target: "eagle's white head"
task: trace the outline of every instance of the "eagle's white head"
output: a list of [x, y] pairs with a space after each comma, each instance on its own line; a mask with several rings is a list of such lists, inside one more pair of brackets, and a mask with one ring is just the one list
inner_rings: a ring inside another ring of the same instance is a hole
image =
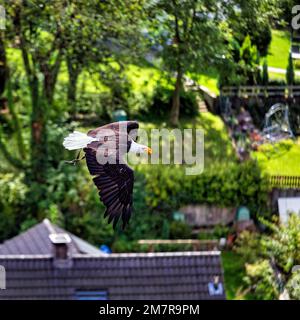
[[131, 145], [129, 151], [129, 152], [138, 154], [145, 153], [152, 155], [150, 154], [152, 154], [152, 149], [144, 145], [136, 143], [135, 141], [131, 140]]

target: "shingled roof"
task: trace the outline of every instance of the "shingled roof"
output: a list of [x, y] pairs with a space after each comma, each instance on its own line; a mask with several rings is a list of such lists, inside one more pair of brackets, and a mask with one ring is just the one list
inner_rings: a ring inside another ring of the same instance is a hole
[[4, 243], [0, 245], [0, 255], [45, 255], [53, 253], [53, 246], [49, 238], [49, 234], [68, 234], [72, 240], [69, 245], [69, 249], [72, 254], [78, 253], [95, 254], [99, 254], [100, 250], [95, 247], [87, 242], [79, 238], [73, 234], [51, 223], [48, 219], [44, 219], [41, 223], [38, 224], [17, 236], [4, 242]]
[[[6, 290], [0, 290], [0, 299], [81, 299], [85, 297], [92, 299], [130, 299], [168, 300], [191, 299], [195, 300], [206, 299], [225, 299], [225, 295], [223, 283], [223, 275], [219, 251], [204, 252], [179, 252], [103, 254], [78, 253], [74, 250], [62, 261], [68, 263], [57, 263], [58, 257], [54, 253], [55, 249], [49, 254], [26, 254], [21, 255], [22, 249], [28, 250], [29, 244], [24, 244], [22, 248], [18, 246], [18, 254], [7, 254], [0, 253], [0, 264], [6, 268]], [[23, 234], [21, 239], [34, 240], [30, 236]], [[217, 286], [212, 285], [217, 278], [219, 282]], [[12, 244], [13, 242], [6, 241], [3, 245]], [[48, 237], [51, 246], [55, 246]], [[32, 229], [28, 231], [32, 235]], [[45, 239], [41, 233], [41, 239]], [[70, 242], [67, 247], [71, 248]], [[74, 244], [74, 249], [78, 246]]]

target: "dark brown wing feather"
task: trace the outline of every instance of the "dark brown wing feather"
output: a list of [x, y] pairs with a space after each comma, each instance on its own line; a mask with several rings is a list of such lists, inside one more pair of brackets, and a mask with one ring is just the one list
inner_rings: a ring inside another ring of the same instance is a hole
[[106, 207], [105, 217], [108, 217], [108, 223], [113, 222], [114, 229], [121, 216], [122, 217], [123, 229], [129, 221], [131, 215], [132, 205], [132, 197], [134, 178], [133, 170], [125, 164], [111, 164], [107, 163], [103, 165], [98, 163], [96, 157], [96, 151], [89, 148], [85, 148], [87, 166], [91, 175], [95, 176], [93, 180], [99, 191], [100, 200], [103, 202]]
[[89, 131], [88, 134], [89, 136], [96, 137], [98, 133], [102, 130], [106, 130], [108, 129], [119, 132], [122, 127], [124, 128], [125, 127], [127, 131], [127, 133], [130, 137], [131, 139], [136, 140], [137, 136], [137, 131], [139, 127], [139, 125], [137, 121], [119, 121], [121, 122], [116, 122], [105, 125]]

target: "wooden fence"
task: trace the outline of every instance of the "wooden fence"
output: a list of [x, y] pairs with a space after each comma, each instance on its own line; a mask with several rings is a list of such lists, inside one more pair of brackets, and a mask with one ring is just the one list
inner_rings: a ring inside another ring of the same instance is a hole
[[234, 96], [241, 97], [267, 97], [276, 96], [289, 97], [300, 96], [300, 86], [224, 86], [220, 91], [220, 95], [230, 97]]
[[270, 176], [269, 181], [272, 188], [291, 189], [300, 189], [300, 176]]

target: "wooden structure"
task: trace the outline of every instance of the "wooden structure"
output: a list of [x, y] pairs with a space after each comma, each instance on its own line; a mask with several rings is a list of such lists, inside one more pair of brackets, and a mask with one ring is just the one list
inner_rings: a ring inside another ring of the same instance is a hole
[[270, 185], [272, 188], [289, 189], [300, 189], [300, 176], [270, 176], [269, 181]]
[[241, 97], [245, 98], [250, 97], [269, 97], [276, 96], [289, 97], [293, 97], [300, 96], [300, 86], [262, 86], [256, 85], [258, 86], [227, 86], [223, 87], [220, 91], [220, 96], [233, 97]]
[[187, 205], [189, 206], [182, 207], [179, 211], [183, 213], [185, 217], [185, 222], [192, 227], [197, 229], [202, 228], [207, 228], [205, 229], [213, 228], [217, 225], [227, 225], [233, 223], [235, 216], [236, 208], [221, 208], [212, 206], [202, 205]]

